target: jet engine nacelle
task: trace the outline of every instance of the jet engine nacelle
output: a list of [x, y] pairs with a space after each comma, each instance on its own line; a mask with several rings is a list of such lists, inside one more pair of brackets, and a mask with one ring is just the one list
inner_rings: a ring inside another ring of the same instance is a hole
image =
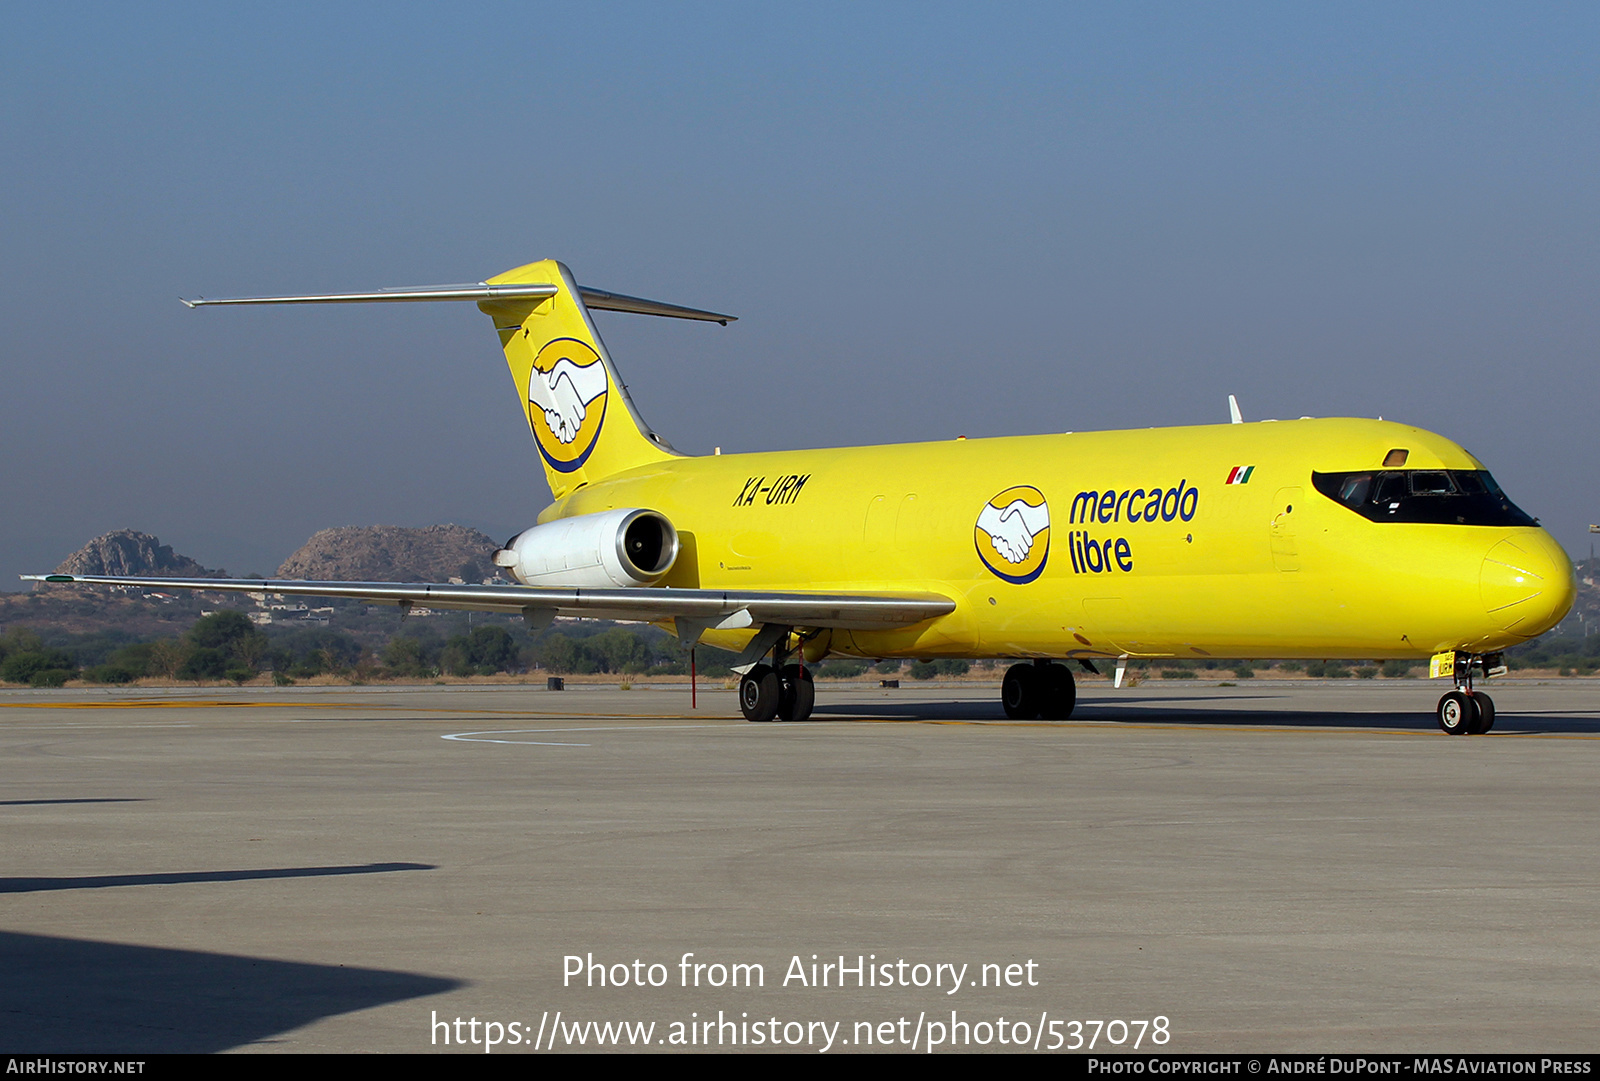
[[531, 527], [509, 540], [494, 556], [495, 565], [508, 569], [519, 581], [527, 585], [566, 588], [622, 588], [654, 584], [670, 570], [679, 551], [678, 534], [668, 519], [656, 511], [627, 508], [566, 518]]

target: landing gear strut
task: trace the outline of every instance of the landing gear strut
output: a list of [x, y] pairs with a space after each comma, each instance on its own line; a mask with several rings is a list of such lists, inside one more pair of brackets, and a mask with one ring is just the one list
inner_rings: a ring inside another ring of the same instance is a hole
[[1473, 668], [1480, 668], [1487, 677], [1499, 662], [1500, 654], [1476, 655], [1458, 654], [1453, 673], [1457, 688], [1442, 696], [1436, 708], [1436, 715], [1441, 729], [1448, 735], [1481, 734], [1489, 732], [1495, 721], [1496, 713], [1493, 701], [1487, 694], [1473, 689]]
[[1008, 717], [1017, 720], [1045, 719], [1050, 720], [1067, 720], [1075, 707], [1076, 692], [1074, 677], [1064, 664], [1042, 661], [1031, 664], [1017, 664], [1008, 669], [1002, 684], [1002, 705]]

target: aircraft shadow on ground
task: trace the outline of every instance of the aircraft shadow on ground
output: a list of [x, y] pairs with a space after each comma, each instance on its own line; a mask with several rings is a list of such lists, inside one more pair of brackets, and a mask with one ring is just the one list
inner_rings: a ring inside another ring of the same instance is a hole
[[363, 865], [254, 869], [114, 875], [13, 878], [0, 877], [0, 894], [100, 888], [143, 885], [163, 885], [381, 873], [410, 870], [432, 870], [436, 865], [414, 863], [376, 863]]
[[280, 961], [261, 958], [0, 932], [0, 1045], [13, 1053], [209, 1053], [271, 1040], [275, 1036], [331, 1016], [452, 990], [464, 981], [410, 973]]
[[[1404, 731], [1437, 731], [1438, 725], [1432, 710], [1434, 697], [1420, 696], [1415, 710], [1346, 712], [1263, 707], [1236, 709], [1218, 703], [1217, 698], [1187, 697], [1135, 700], [1123, 703], [1079, 702], [1070, 722], [1095, 721], [1137, 725], [1233, 726], [1360, 729]], [[821, 722], [848, 720], [893, 720], [943, 722], [990, 722], [1007, 720], [999, 703], [870, 701], [861, 703], [833, 702], [816, 707], [810, 720]], [[1575, 711], [1499, 712], [1493, 730], [1495, 734], [1600, 734], [1600, 711]], [[1239, 696], [1229, 701], [1265, 702], [1283, 696], [1266, 693]]]

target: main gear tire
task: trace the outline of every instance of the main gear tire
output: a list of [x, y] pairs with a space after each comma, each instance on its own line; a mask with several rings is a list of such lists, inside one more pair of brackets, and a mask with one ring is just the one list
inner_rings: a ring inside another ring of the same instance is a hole
[[792, 663], [783, 667], [780, 679], [780, 697], [777, 716], [782, 721], [806, 721], [811, 714], [814, 704], [815, 689], [811, 670]]
[[1075, 681], [1072, 672], [1065, 664], [1052, 663], [1040, 668], [1040, 715], [1044, 720], [1061, 721], [1069, 719], [1075, 707], [1076, 695]]
[[1008, 669], [1002, 684], [1002, 705], [1008, 718], [1015, 720], [1032, 720], [1040, 716], [1041, 681], [1037, 668], [1031, 664], [1017, 664]]
[[746, 720], [753, 722], [771, 722], [778, 713], [781, 694], [780, 677], [770, 665], [758, 664], [741, 678], [739, 686], [739, 698], [741, 710]]

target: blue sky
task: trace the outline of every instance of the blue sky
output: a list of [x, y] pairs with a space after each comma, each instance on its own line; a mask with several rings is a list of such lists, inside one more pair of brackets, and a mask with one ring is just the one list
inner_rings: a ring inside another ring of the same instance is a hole
[[1592, 6], [1372, 5], [345, 5], [14, 5], [0, 41], [0, 389], [0, 589], [110, 528], [137, 527], [214, 567], [268, 573], [315, 529], [343, 524], [466, 522], [503, 537], [527, 525], [549, 498], [491, 331], [471, 306], [186, 311], [176, 297], [473, 281], [539, 257], [561, 257], [586, 284], [739, 314], [730, 328], [602, 314], [601, 329], [647, 419], [684, 451], [709, 452], [1223, 421], [1231, 391], [1250, 418], [1382, 414], [1459, 440], [1577, 556], [1600, 512], [1600, 479], [1591, 468], [1600, 330], [1600, 16]]

